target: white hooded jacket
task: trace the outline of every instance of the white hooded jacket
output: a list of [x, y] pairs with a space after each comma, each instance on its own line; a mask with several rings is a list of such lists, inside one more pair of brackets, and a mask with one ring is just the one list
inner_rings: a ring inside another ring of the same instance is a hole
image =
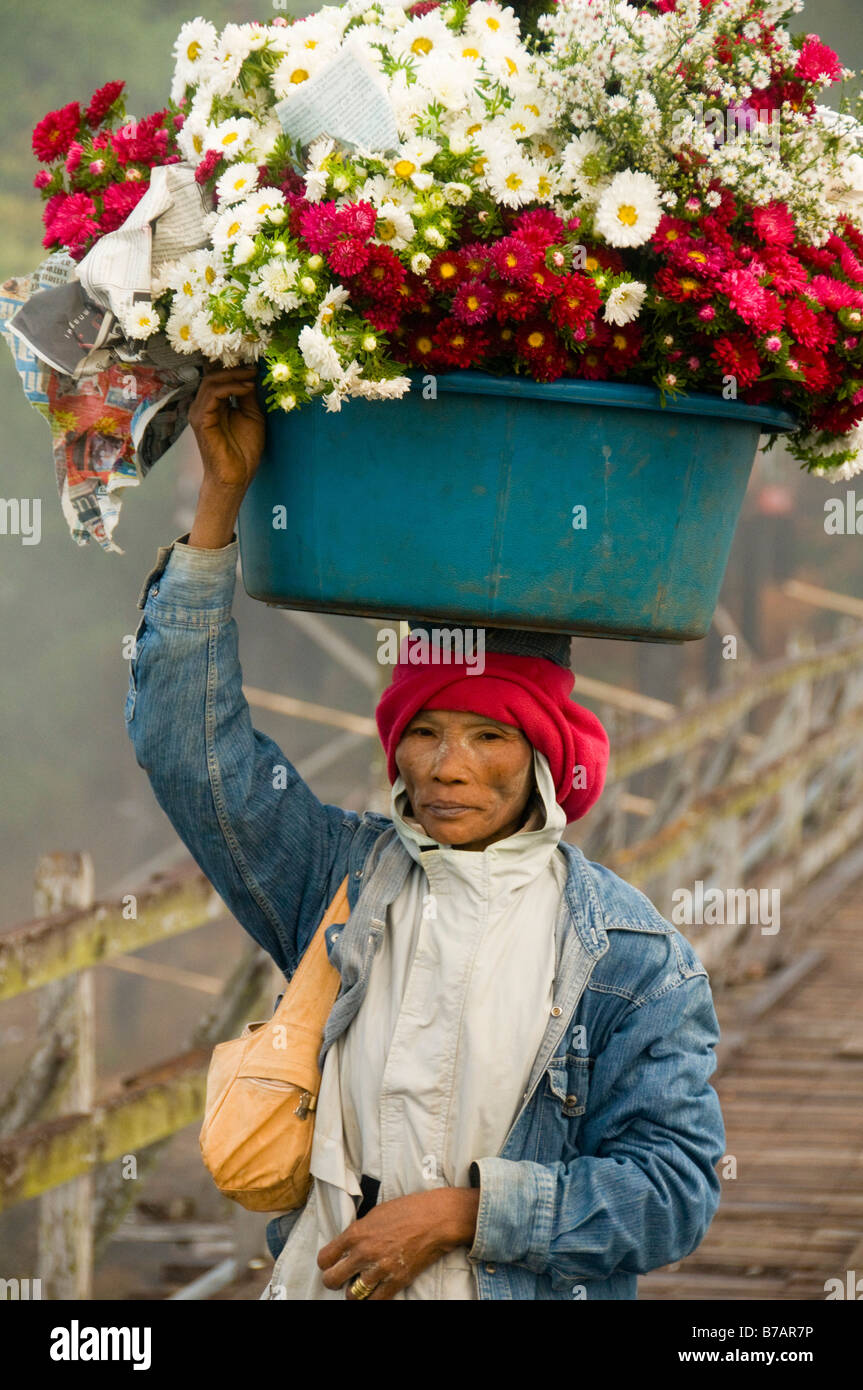
[[[540, 801], [521, 830], [477, 853], [436, 844], [409, 814], [407, 793], [401, 776], [392, 787], [392, 823], [415, 863], [401, 892], [387, 912], [387, 926], [373, 964], [367, 995], [357, 1016], [326, 1056], [316, 1117], [311, 1169], [315, 1181], [308, 1202], [290, 1233], [263, 1298], [344, 1298], [344, 1290], [326, 1290], [316, 1263], [317, 1252], [354, 1220], [361, 1173], [381, 1180], [378, 1202], [437, 1187], [467, 1185], [470, 1162], [499, 1152], [518, 1110], [552, 1005], [555, 962], [554, 925], [566, 879], [566, 862], [557, 847], [566, 824], [545, 756], [534, 749], [534, 769]], [[466, 1245], [441, 1258], [396, 1297], [404, 1299], [472, 1299], [478, 1296]]]

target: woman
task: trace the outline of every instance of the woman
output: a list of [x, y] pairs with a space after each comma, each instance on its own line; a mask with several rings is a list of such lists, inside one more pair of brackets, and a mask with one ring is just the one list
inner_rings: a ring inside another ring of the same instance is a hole
[[688, 1255], [701, 1241], [717, 1207], [724, 1134], [718, 1100], [710, 1084], [718, 1030], [706, 973], [690, 945], [640, 893], [560, 839], [566, 824], [584, 814], [601, 792], [609, 746], [597, 718], [570, 700], [569, 638], [488, 630], [483, 674], [456, 665], [399, 663], [376, 711], [392, 786], [391, 817], [321, 805], [275, 744], [250, 726], [230, 609], [235, 579], [237, 513], [263, 451], [264, 427], [250, 368], [205, 375], [190, 415], [205, 468], [192, 532], [162, 550], [138, 602], [143, 611], [126, 709], [128, 731], [161, 806], [236, 918], [290, 975], [341, 881], [348, 874], [350, 917], [326, 936], [342, 985], [326, 1026], [312, 1163], [313, 1187], [304, 1209], [272, 1220], [267, 1234], [276, 1264], [265, 1298], [612, 1299], [636, 1297], [636, 1275]]

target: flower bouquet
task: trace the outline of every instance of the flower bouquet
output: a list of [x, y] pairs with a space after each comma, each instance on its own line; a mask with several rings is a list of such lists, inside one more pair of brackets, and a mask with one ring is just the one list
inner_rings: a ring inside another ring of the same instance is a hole
[[[415, 384], [438, 382], [457, 394], [477, 378], [506, 384], [494, 417], [484, 410], [483, 429], [501, 421], [505, 394], [604, 404], [606, 419], [637, 409], [638, 431], [661, 406], [662, 421], [737, 420], [747, 476], [760, 432], [787, 432], [789, 452], [805, 467], [838, 481], [863, 469], [863, 137], [859, 101], [845, 97], [838, 113], [818, 103], [822, 92], [854, 76], [815, 35], [791, 37], [787, 24], [803, 0], [554, 0], [523, 33], [516, 10], [488, 0], [400, 5], [352, 0], [292, 22], [230, 24], [220, 33], [201, 17], [181, 27], [166, 110], [108, 136], [86, 136], [70, 107], [41, 123], [37, 183], [46, 198], [46, 243], [82, 257], [116, 222], [123, 196], [161, 162], [187, 166], [210, 202], [205, 244], [155, 266], [148, 297], [125, 314], [121, 328], [146, 362], [150, 342], [165, 341], [178, 360], [259, 363], [261, 396], [275, 433], [304, 418], [325, 456], [336, 438], [324, 424], [343, 409], [358, 431], [373, 402], [404, 397]], [[405, 402], [374, 427], [384, 435], [413, 430]], [[557, 414], [559, 439], [585, 425]], [[730, 490], [731, 530], [742, 493], [738, 481]], [[503, 609], [497, 620], [525, 621], [525, 614]], [[716, 553], [721, 576], [729, 533]], [[450, 432], [437, 401], [439, 433]]]

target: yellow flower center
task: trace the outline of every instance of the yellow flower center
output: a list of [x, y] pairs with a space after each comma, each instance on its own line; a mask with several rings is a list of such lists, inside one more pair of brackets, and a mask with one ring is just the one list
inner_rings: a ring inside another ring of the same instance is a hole
[[179, 330], [179, 337], [184, 341], [188, 341], [191, 336], [190, 328], [188, 324], [183, 324]]
[[529, 336], [527, 342], [533, 348], [537, 348], [541, 347], [544, 341], [544, 334], [540, 331], [534, 331]]
[[225, 326], [220, 324], [213, 324], [212, 329], [213, 333], [219, 335], [224, 334], [226, 330]]
[[222, 145], [228, 145], [234, 143], [238, 138], [237, 132], [233, 131], [226, 133], [222, 140]]
[[304, 46], [308, 49], [313, 49], [317, 47], [318, 40], [310, 39], [306, 41]]
[[589, 271], [594, 271], [598, 269], [599, 263], [596, 257], [592, 256], [588, 256], [585, 261], [585, 268]]
[[333, 317], [333, 311], [332, 307], [329, 307], [321, 313], [320, 318], [321, 323], [329, 323]]
[[443, 262], [440, 266], [438, 272], [440, 278], [444, 280], [454, 277], [457, 273], [457, 268], [452, 262]]
[[679, 235], [677, 231], [671, 228], [666, 234], [665, 238], [667, 242], [673, 242], [677, 240]]
[[417, 348], [420, 353], [427, 354], [432, 350], [433, 345], [431, 339], [425, 336], [421, 336], [417, 341]]
[[540, 111], [537, 105], [532, 103], [525, 103], [524, 109], [538, 118], [540, 114]]
[[680, 280], [680, 288], [687, 292], [691, 292], [698, 288], [698, 281], [687, 277]]
[[479, 300], [477, 296], [473, 295], [468, 295], [466, 302], [467, 308], [472, 312], [477, 310], [479, 307]]
[[624, 334], [617, 333], [613, 337], [613, 346], [619, 351], [624, 350], [627, 346], [627, 340]]
[[233, 182], [233, 188], [238, 191], [242, 190], [247, 185], [248, 181], [247, 176], [240, 176]]
[[377, 233], [380, 240], [387, 242], [395, 237], [395, 228], [390, 222], [383, 222]]
[[235, 236], [240, 230], [241, 224], [238, 222], [233, 222], [229, 228], [228, 227], [227, 235], [229, 238]]
[[617, 217], [621, 224], [631, 227], [635, 226], [638, 219], [636, 209], [633, 205], [623, 204], [617, 208]]
[[551, 192], [551, 182], [547, 176], [541, 175], [538, 181], [537, 193], [539, 198], [546, 198], [550, 196]]
[[373, 268], [371, 274], [374, 279], [379, 281], [384, 277], [385, 273], [384, 267], [378, 265]]
[[187, 281], [183, 283], [182, 290], [186, 295], [191, 296], [193, 293], [193, 288], [191, 282], [187, 280]]
[[505, 181], [507, 187], [512, 190], [518, 189], [523, 183], [521, 176], [514, 172], [512, 172], [507, 177]]
[[464, 336], [456, 332], [450, 340], [451, 346], [455, 348], [459, 348], [464, 345], [465, 341]]
[[467, 134], [472, 135], [478, 132], [482, 127], [481, 123], [475, 123], [467, 128]]
[[208, 265], [205, 270], [205, 278], [208, 284], [213, 284], [217, 275], [212, 267]]
[[517, 121], [511, 123], [511, 129], [516, 132], [526, 133], [526, 127], [523, 122]]
[[505, 61], [510, 75], [516, 75], [518, 72], [518, 68], [516, 63], [508, 57], [506, 57]]
[[297, 68], [292, 73], [290, 77], [290, 83], [296, 86], [309, 79], [309, 72], [303, 68]]
[[192, 62], [197, 60], [201, 53], [201, 45], [196, 39], [187, 47], [187, 59]]
[[195, 152], [200, 154], [203, 149], [203, 140], [202, 136], [195, 134], [192, 139], [193, 148]]
[[486, 27], [493, 31], [497, 31], [500, 27], [500, 22], [495, 16], [488, 16], [486, 19]]
[[480, 55], [478, 49], [471, 47], [467, 47], [462, 50], [462, 56], [471, 59], [478, 59]]
[[416, 54], [421, 54], [426, 55], [433, 49], [433, 43], [427, 36], [420, 36], [414, 40], [411, 46], [411, 51]]
[[408, 159], [404, 158], [398, 160], [394, 166], [394, 172], [399, 178], [406, 179], [416, 171], [416, 165]]
[[518, 259], [514, 253], [511, 252], [506, 255], [506, 263], [508, 267], [513, 268], [518, 265]]
[[472, 166], [472, 170], [475, 174], [480, 175], [482, 174], [487, 162], [486, 157], [482, 157], [477, 159]]
[[699, 251], [692, 251], [690, 254], [690, 259], [698, 263], [706, 263], [707, 259], [706, 255]]
[[508, 328], [504, 328], [501, 332], [501, 338], [503, 341], [507, 341], [511, 339], [513, 335], [513, 331]]
[[517, 291], [513, 290], [509, 290], [504, 292], [502, 297], [504, 302], [508, 304], [517, 303], [519, 296]]

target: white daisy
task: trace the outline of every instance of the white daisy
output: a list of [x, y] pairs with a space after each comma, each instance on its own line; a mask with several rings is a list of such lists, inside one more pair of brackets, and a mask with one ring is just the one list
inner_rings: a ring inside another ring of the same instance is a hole
[[147, 338], [161, 327], [159, 314], [152, 307], [148, 301], [132, 308], [123, 318], [123, 327], [128, 336], [136, 338]]
[[600, 198], [594, 219], [595, 229], [610, 245], [617, 247], [630, 247], [642, 245], [653, 235], [662, 216], [661, 187], [650, 175], [627, 170], [614, 176]]
[[283, 257], [275, 257], [263, 265], [257, 273], [257, 282], [261, 294], [286, 313], [300, 305], [300, 298], [294, 289], [300, 262]]
[[232, 365], [231, 358], [238, 351], [243, 335], [237, 330], [229, 330], [211, 322], [209, 313], [206, 308], [196, 314], [193, 321], [192, 328], [201, 350], [208, 357], [221, 360], [227, 365]]
[[168, 317], [165, 329], [167, 337], [172, 347], [178, 352], [191, 354], [201, 349], [196, 337], [194, 325], [195, 313], [186, 311], [183, 307], [177, 309]]
[[338, 354], [330, 340], [320, 328], [305, 325], [299, 334], [298, 347], [307, 366], [318, 373], [321, 378], [338, 382], [342, 376], [342, 367]]
[[335, 57], [338, 52], [337, 42], [322, 42], [311, 48], [297, 44], [292, 45], [281, 58], [270, 79], [270, 84], [275, 95], [279, 100], [288, 97], [299, 87]]
[[209, 116], [203, 112], [192, 112], [186, 119], [177, 137], [177, 145], [185, 160], [190, 163], [197, 164], [201, 161], [206, 150], [207, 133], [209, 128]]
[[272, 323], [276, 316], [276, 309], [271, 301], [264, 297], [258, 285], [252, 284], [244, 296], [242, 303], [243, 310], [256, 324], [265, 325]]
[[233, 204], [257, 189], [259, 174], [258, 166], [250, 162], [237, 161], [228, 167], [216, 182], [215, 189], [219, 204]]
[[539, 192], [539, 172], [533, 162], [516, 147], [503, 157], [490, 158], [483, 172], [484, 179], [495, 201], [507, 207], [517, 207], [536, 200]]
[[200, 17], [182, 25], [174, 45], [175, 68], [171, 90], [171, 100], [177, 103], [182, 97], [187, 87], [198, 83], [204, 70], [213, 57], [217, 42], [217, 31], [212, 23]]
[[315, 321], [315, 325], [318, 329], [324, 324], [330, 323], [338, 309], [349, 301], [349, 293], [341, 284], [335, 287], [331, 285], [321, 301]]
[[643, 282], [629, 281], [618, 286], [609, 293], [605, 306], [603, 316], [606, 322], [619, 326], [624, 325], [638, 318], [647, 293], [647, 287]]
[[469, 9], [464, 28], [465, 33], [485, 42], [499, 43], [505, 41], [509, 43], [519, 42], [520, 36], [519, 22], [511, 8], [504, 8], [492, 0], [477, 0]]
[[224, 251], [239, 239], [240, 235], [247, 235], [252, 228], [245, 214], [243, 204], [231, 206], [222, 214], [218, 218], [211, 231], [211, 239], [214, 248], [220, 251]]
[[422, 80], [422, 65], [431, 55], [456, 57], [459, 49], [459, 40], [447, 26], [438, 11], [433, 11], [420, 17], [411, 19], [390, 38], [390, 51], [398, 57], [407, 58], [414, 64], [418, 76]]
[[233, 245], [231, 258], [233, 266], [240, 266], [246, 264], [252, 257], [255, 253], [256, 249], [255, 242], [250, 236], [242, 234]]
[[229, 159], [236, 159], [241, 157], [254, 132], [254, 122], [247, 116], [228, 119], [214, 126], [209, 126], [205, 137], [207, 150], [217, 150]]
[[280, 223], [285, 219], [284, 205], [286, 201], [284, 193], [279, 189], [267, 186], [250, 194], [244, 201], [242, 208], [243, 215], [248, 225], [258, 227], [267, 222]]
[[227, 95], [236, 81], [243, 63], [251, 51], [249, 40], [249, 26], [230, 23], [225, 26], [220, 36], [213, 56], [211, 74], [208, 79], [209, 88], [218, 95]]

